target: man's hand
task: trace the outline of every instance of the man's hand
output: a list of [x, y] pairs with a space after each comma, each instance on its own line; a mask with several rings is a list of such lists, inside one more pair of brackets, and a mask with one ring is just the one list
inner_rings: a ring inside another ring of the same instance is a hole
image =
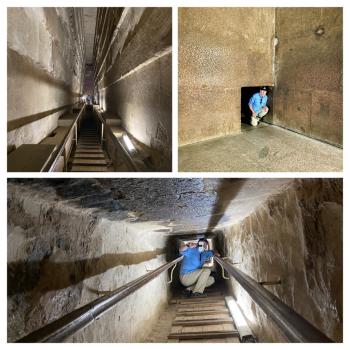
[[220, 257], [220, 255], [218, 251], [214, 250], [214, 255], [218, 257]]
[[268, 107], [266, 105], [264, 108], [265, 113], [266, 112], [268, 111]]
[[255, 117], [257, 116], [257, 113], [253, 112], [252, 111], [252, 116]]
[[193, 248], [197, 246], [197, 244], [193, 242], [190, 242], [189, 245], [190, 248]]

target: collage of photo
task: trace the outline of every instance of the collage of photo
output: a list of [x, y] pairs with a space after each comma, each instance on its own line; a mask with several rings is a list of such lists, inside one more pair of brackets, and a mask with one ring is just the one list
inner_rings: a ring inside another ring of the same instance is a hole
[[180, 7], [168, 2], [167, 7], [106, 7], [96, 2], [100, 7], [5, 7], [7, 22], [7, 326], [7, 343], [197, 343], [242, 343], [343, 343], [343, 48], [343, 8], [335, 1], [328, 7], [249, 7], [249, 1], [242, 7], [217, 7]]

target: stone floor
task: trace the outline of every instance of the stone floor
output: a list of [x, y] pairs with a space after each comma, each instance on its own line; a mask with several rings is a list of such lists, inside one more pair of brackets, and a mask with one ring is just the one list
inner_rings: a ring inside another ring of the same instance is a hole
[[285, 172], [289, 171], [304, 172], [342, 172], [342, 150], [336, 147], [266, 123], [262, 123], [257, 127], [244, 126], [241, 133], [218, 138], [180, 147], [179, 152], [179, 171], [188, 172], [209, 172], [213, 171], [224, 172], [228, 171], [237, 172]]

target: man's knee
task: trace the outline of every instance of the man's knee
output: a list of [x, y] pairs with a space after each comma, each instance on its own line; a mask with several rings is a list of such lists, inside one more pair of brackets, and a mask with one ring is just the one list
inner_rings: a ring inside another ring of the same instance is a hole
[[206, 275], [210, 276], [211, 272], [211, 269], [207, 268], [203, 268], [202, 270], [202, 274], [206, 274]]
[[209, 276], [207, 283], [207, 286], [209, 286], [215, 283], [215, 280], [213, 276]]
[[259, 113], [259, 117], [261, 118], [267, 114], [269, 110], [267, 106]]

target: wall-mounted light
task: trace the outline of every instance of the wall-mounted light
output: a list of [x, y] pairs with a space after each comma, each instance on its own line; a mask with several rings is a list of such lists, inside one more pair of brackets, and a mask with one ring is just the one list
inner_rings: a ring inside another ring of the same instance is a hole
[[225, 299], [228, 308], [233, 319], [239, 334], [242, 343], [243, 342], [256, 342], [253, 334], [249, 326], [248, 325], [246, 320], [242, 312], [236, 302], [233, 298], [232, 296], [226, 296]]
[[130, 152], [136, 152], [136, 149], [132, 143], [128, 135], [126, 134], [123, 135], [123, 140], [125, 144]]

